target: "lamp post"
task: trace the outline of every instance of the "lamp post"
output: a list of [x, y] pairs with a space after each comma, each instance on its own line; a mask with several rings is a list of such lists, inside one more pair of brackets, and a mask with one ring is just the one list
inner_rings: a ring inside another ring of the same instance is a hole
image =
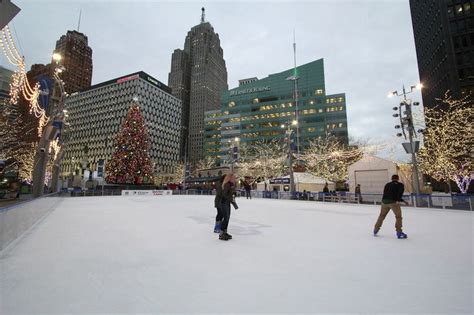
[[[184, 146], [184, 168], [185, 166], [184, 173], [183, 188], [186, 193], [186, 177], [189, 176], [189, 169], [187, 163], [187, 157], [189, 134], [188, 132], [186, 136], [185, 135]], [[183, 125], [182, 129], [185, 130], [188, 128], [184, 126]]]
[[412, 106], [418, 106], [419, 102], [414, 102], [410, 99], [407, 99], [407, 95], [417, 89], [421, 90], [423, 84], [409, 86], [411, 91], [407, 92], [404, 85], [401, 93], [394, 91], [388, 94], [388, 97], [397, 96], [403, 96], [403, 99], [398, 106], [393, 107], [393, 111], [398, 111], [398, 113], [393, 114], [393, 117], [400, 119], [400, 125], [395, 126], [396, 129], [401, 129], [403, 133], [397, 133], [397, 137], [403, 137], [410, 142], [402, 144], [406, 152], [411, 155], [413, 170], [413, 181], [416, 195], [420, 195], [420, 188], [419, 175], [416, 154], [419, 148], [419, 141], [415, 141], [416, 135], [412, 111]]
[[234, 171], [234, 165], [236, 161], [237, 163], [238, 157], [238, 145], [240, 141], [240, 139], [239, 137], [235, 137], [233, 140], [229, 140], [230, 146], [229, 151], [230, 149], [230, 154], [231, 168], [230, 170], [232, 174]]
[[292, 122], [288, 121], [286, 125], [282, 123], [281, 128], [283, 129], [287, 128], [286, 133], [286, 137], [288, 149], [288, 162], [289, 166], [290, 186], [290, 192], [292, 197], [294, 196], [295, 192], [294, 172], [293, 169], [293, 158], [292, 156], [293, 154], [291, 136], [293, 132], [293, 131], [290, 126], [298, 126], [298, 122], [297, 120], [293, 120]]
[[[49, 154], [50, 142], [55, 136], [58, 129], [54, 124], [55, 121], [59, 121], [64, 122], [68, 112], [63, 110], [66, 94], [64, 87], [64, 82], [60, 79], [59, 74], [63, 72], [66, 69], [61, 65], [59, 63], [62, 57], [59, 53], [54, 53], [52, 57], [56, 64], [56, 68], [54, 70], [53, 77], [60, 92], [59, 100], [58, 103], [53, 105], [50, 114], [50, 119], [44, 129], [38, 144], [38, 148], [35, 157], [35, 166], [33, 172], [33, 193], [34, 197], [39, 197], [43, 195], [44, 191], [44, 186], [45, 174], [47, 163], [47, 158]], [[53, 183], [56, 179], [56, 173], [53, 177]], [[53, 185], [57, 188], [57, 182]], [[61, 153], [57, 155], [61, 158]], [[59, 164], [57, 170], [59, 174]]]

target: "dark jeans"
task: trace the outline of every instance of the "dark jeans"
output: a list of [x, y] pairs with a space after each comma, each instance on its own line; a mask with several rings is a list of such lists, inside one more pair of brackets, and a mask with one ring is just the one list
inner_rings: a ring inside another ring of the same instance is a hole
[[220, 206], [215, 209], [217, 209], [216, 222], [220, 222], [222, 221], [224, 216], [223, 217], [222, 210], [222, 206]]
[[225, 200], [223, 200], [221, 204], [221, 211], [223, 218], [221, 225], [221, 229], [222, 231], [226, 231], [229, 223], [230, 215], [231, 211], [230, 206], [230, 202]]
[[248, 200], [250, 198], [251, 200], [251, 197], [250, 190], [246, 190], [246, 196]]

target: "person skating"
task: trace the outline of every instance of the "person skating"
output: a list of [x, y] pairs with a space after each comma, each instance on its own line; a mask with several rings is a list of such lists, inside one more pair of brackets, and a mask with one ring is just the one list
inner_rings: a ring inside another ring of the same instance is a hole
[[222, 184], [225, 177], [225, 175], [222, 175], [216, 183], [216, 194], [214, 202], [215, 207], [217, 210], [216, 220], [215, 222], [214, 233], [220, 233], [221, 229], [221, 225], [223, 218], [221, 207], [222, 197]]
[[223, 218], [221, 226], [221, 231], [219, 235], [219, 239], [226, 241], [232, 239], [231, 235], [227, 233], [227, 230], [229, 222], [231, 210], [230, 206], [232, 202], [233, 198], [233, 194], [234, 192], [232, 186], [235, 185], [235, 178], [234, 174], [227, 174], [224, 179], [222, 185], [221, 211], [222, 211]]
[[358, 199], [359, 203], [362, 203], [361, 187], [361, 186], [362, 185], [358, 184], [357, 185], [355, 189], [355, 196], [359, 198]]
[[393, 175], [390, 182], [385, 185], [382, 200], [381, 208], [379, 216], [374, 228], [374, 236], [376, 236], [380, 229], [384, 220], [390, 209], [394, 212], [396, 219], [395, 227], [396, 229], [398, 239], [406, 239], [407, 235], [402, 230], [402, 214], [400, 204], [400, 202], [407, 204], [402, 198], [404, 191], [404, 184], [399, 182], [399, 175]]
[[246, 198], [249, 199], [249, 198], [252, 199], [251, 194], [251, 185], [246, 181], [244, 181], [244, 188], [246, 192]]

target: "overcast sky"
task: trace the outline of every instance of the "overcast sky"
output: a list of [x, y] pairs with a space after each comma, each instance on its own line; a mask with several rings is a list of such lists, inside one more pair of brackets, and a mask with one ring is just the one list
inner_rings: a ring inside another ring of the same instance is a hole
[[[293, 29], [296, 33], [298, 65], [324, 57], [327, 94], [346, 93], [349, 137], [393, 142], [395, 131], [391, 108], [399, 102], [395, 99], [386, 98], [388, 91], [401, 90], [403, 84], [412, 85], [419, 81], [410, 12], [408, 0], [353, 0], [275, 1], [150, 1], [133, 0], [109, 1], [102, 0], [88, 1], [66, 0], [61, 1], [23, 0], [12, 1], [23, 10], [12, 20], [20, 45], [29, 66], [35, 63], [48, 63], [57, 39], [68, 30], [77, 29], [80, 8], [82, 12], [80, 31], [88, 36], [90, 46], [93, 50], [93, 85], [126, 74], [142, 70], [167, 84], [172, 52], [177, 48], [183, 48], [185, 36], [191, 27], [199, 23], [202, 5], [206, 8], [206, 20], [210, 22], [220, 37], [228, 72], [229, 88], [236, 87], [239, 79], [256, 76], [261, 79], [269, 74], [283, 71], [293, 66]], [[397, 146], [396, 159], [407, 159], [401, 147]], [[421, 102], [421, 95], [415, 91], [413, 98]], [[2, 57], [1, 62], [5, 67], [5, 61]]]

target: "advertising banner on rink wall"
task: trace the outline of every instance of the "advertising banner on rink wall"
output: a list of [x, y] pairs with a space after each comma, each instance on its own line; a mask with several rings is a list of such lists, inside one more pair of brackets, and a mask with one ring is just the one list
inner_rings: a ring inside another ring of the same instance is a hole
[[170, 196], [172, 195], [172, 191], [170, 190], [122, 190], [121, 195], [124, 196]]

